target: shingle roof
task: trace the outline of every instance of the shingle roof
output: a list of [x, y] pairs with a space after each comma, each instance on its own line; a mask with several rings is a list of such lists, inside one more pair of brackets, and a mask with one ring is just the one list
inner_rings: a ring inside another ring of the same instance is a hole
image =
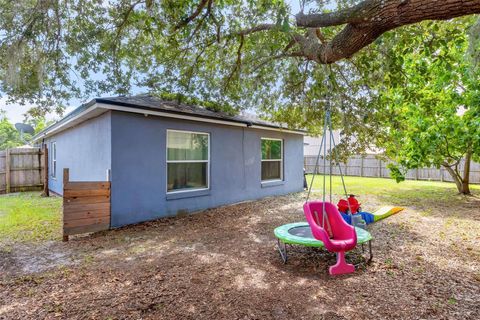
[[263, 120], [251, 114], [231, 115], [224, 112], [218, 112], [209, 110], [200, 106], [191, 105], [162, 99], [151, 95], [139, 95], [135, 96], [125, 96], [102, 98], [96, 98], [91, 102], [111, 104], [122, 106], [158, 111], [177, 114], [182, 114], [194, 116], [201, 118], [216, 119], [253, 125], [257, 125], [275, 128], [282, 128], [287, 129], [287, 127], [279, 124]]
[[[44, 130], [33, 137], [33, 141], [52, 133], [54, 131], [58, 131], [60, 127], [76, 118], [83, 115], [92, 106], [96, 104], [112, 105], [116, 106], [148, 111], [156, 111], [165, 114], [169, 113], [173, 114], [199, 118], [199, 120], [204, 119], [220, 120], [225, 122], [240, 123], [249, 126], [255, 126], [279, 129], [284, 129], [288, 130], [288, 127], [275, 123], [263, 120], [251, 114], [234, 115], [230, 115], [224, 112], [218, 112], [209, 110], [204, 107], [170, 101], [149, 95], [138, 95], [136, 96], [124, 96], [100, 98], [96, 98], [87, 103], [80, 106], [68, 114], [62, 119]], [[303, 134], [303, 130], [292, 130], [296, 132]]]

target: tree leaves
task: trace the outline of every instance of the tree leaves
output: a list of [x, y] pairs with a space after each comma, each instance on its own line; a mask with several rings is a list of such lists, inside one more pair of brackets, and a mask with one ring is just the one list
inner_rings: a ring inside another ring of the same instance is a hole
[[[398, 166], [391, 166], [392, 177], [401, 181], [401, 168], [410, 169], [422, 166], [447, 166], [458, 167], [459, 161], [468, 151], [477, 156], [480, 152], [478, 145], [478, 128], [473, 123], [478, 116], [479, 104], [474, 103], [479, 94], [479, 80], [466, 72], [471, 66], [471, 61], [466, 56], [469, 40], [464, 32], [473, 22], [473, 18], [461, 18], [447, 24], [440, 22], [424, 23], [401, 30], [396, 37], [399, 41], [389, 43], [390, 48], [388, 59], [390, 70], [400, 70], [400, 82], [390, 71], [380, 92], [382, 105], [379, 110], [385, 125], [383, 139], [377, 139], [377, 145], [384, 148], [387, 155], [398, 162]], [[416, 37], [401, 40], [401, 33], [410, 34], [410, 28], [415, 29]], [[421, 28], [428, 28], [435, 31], [434, 35], [422, 32]], [[403, 47], [410, 47], [406, 51]]]

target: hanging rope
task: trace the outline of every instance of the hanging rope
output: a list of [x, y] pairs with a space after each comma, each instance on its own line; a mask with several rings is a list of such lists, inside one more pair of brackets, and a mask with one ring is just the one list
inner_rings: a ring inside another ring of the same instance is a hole
[[323, 145], [325, 142], [327, 123], [327, 119], [325, 115], [324, 120], [324, 125], [322, 138], [318, 154], [316, 159], [315, 166], [311, 182], [310, 183], [310, 184], [305, 202], [308, 202], [312, 189], [314, 182], [318, 169], [318, 165], [322, 149]]
[[[352, 214], [352, 210], [350, 204], [350, 203], [348, 200], [348, 195], [346, 187], [344, 180], [343, 174], [340, 163], [338, 161], [337, 163], [342, 183], [343, 188], [347, 202], [349, 213], [351, 216]], [[330, 135], [333, 143], [334, 149], [335, 151], [336, 147], [333, 131], [331, 129], [331, 123], [330, 126]]]
[[[329, 202], [332, 203], [332, 184], [333, 186], [332, 172], [334, 154], [336, 160], [336, 145], [332, 125], [330, 105], [330, 101], [327, 100], [325, 110], [323, 132], [322, 138], [318, 154], [316, 160], [312, 179], [310, 184], [305, 203], [309, 200], [316, 174], [318, 173], [319, 161], [323, 149], [323, 178], [322, 199], [324, 204], [326, 201], [326, 166], [327, 148], [326, 144], [327, 134], [327, 128], [329, 132], [329, 145], [328, 149], [329, 161], [329, 168], [328, 172], [329, 176]], [[352, 210], [349, 200], [348, 202], [348, 194], [345, 183], [342, 170], [340, 163], [336, 161], [338, 166], [344, 193], [347, 200], [348, 209], [351, 216]], [[325, 224], [325, 219], [329, 225], [328, 217], [326, 216], [325, 205], [323, 206], [322, 223], [322, 228]], [[328, 82], [327, 86], [331, 89], [331, 85], [330, 72], [328, 72]], [[318, 224], [318, 213], [315, 211], [316, 218]]]
[[[326, 192], [326, 157], [327, 153], [326, 144], [326, 138], [323, 147], [323, 190], [323, 202], [325, 202]], [[325, 120], [328, 126], [329, 117], [330, 119], [329, 115], [328, 104], [327, 106]], [[324, 132], [324, 137], [326, 134], [326, 129]]]
[[[332, 154], [332, 136], [330, 133], [329, 146], [329, 188], [329, 202], [332, 203], [332, 162], [333, 159]], [[331, 131], [331, 120], [330, 118], [329, 127]]]

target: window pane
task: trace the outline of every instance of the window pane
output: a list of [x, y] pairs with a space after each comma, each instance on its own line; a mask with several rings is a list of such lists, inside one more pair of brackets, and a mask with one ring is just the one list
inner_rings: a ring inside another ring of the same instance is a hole
[[167, 191], [171, 191], [184, 189], [203, 188], [207, 188], [207, 176], [208, 174], [207, 169], [208, 163], [167, 163], [168, 170], [168, 180]]
[[261, 175], [261, 179], [264, 180], [268, 180], [281, 179], [281, 161], [264, 161], [262, 162]]
[[52, 177], [56, 177], [56, 143], [54, 142], [51, 143], [50, 153], [51, 163], [50, 162], [51, 168], [51, 175]]
[[262, 140], [262, 159], [281, 159], [282, 157], [282, 141], [276, 140]]
[[167, 136], [168, 136], [167, 145], [167, 160], [208, 160], [208, 134], [202, 134], [190, 133], [184, 132], [168, 131]]

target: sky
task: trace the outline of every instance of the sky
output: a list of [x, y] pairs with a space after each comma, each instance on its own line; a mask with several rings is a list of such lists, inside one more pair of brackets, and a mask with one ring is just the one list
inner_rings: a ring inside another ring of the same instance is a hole
[[[23, 122], [24, 117], [23, 115], [30, 107], [30, 105], [11, 104], [7, 104], [6, 101], [7, 101], [7, 97], [3, 96], [0, 100], [0, 110], [2, 110], [6, 111], [6, 115], [7, 117], [12, 123]], [[50, 114], [51, 119], [55, 119], [55, 116], [51, 115]]]
[[[2, 96], [0, 99], [0, 110], [6, 111], [7, 118], [13, 123], [23, 122], [25, 113], [32, 105], [8, 104], [6, 102], [8, 97]], [[82, 104], [88, 101], [95, 97], [89, 97], [83, 100], [77, 99], [73, 99], [68, 102], [68, 106], [63, 114], [66, 114]], [[292, 7], [292, 12], [297, 13], [300, 9], [300, 5], [299, 7], [300, 0], [286, 0]], [[61, 117], [57, 114], [53, 113], [46, 116], [48, 120], [59, 120]], [[137, 94], [142, 93], [138, 88], [132, 90], [132, 94]]]

